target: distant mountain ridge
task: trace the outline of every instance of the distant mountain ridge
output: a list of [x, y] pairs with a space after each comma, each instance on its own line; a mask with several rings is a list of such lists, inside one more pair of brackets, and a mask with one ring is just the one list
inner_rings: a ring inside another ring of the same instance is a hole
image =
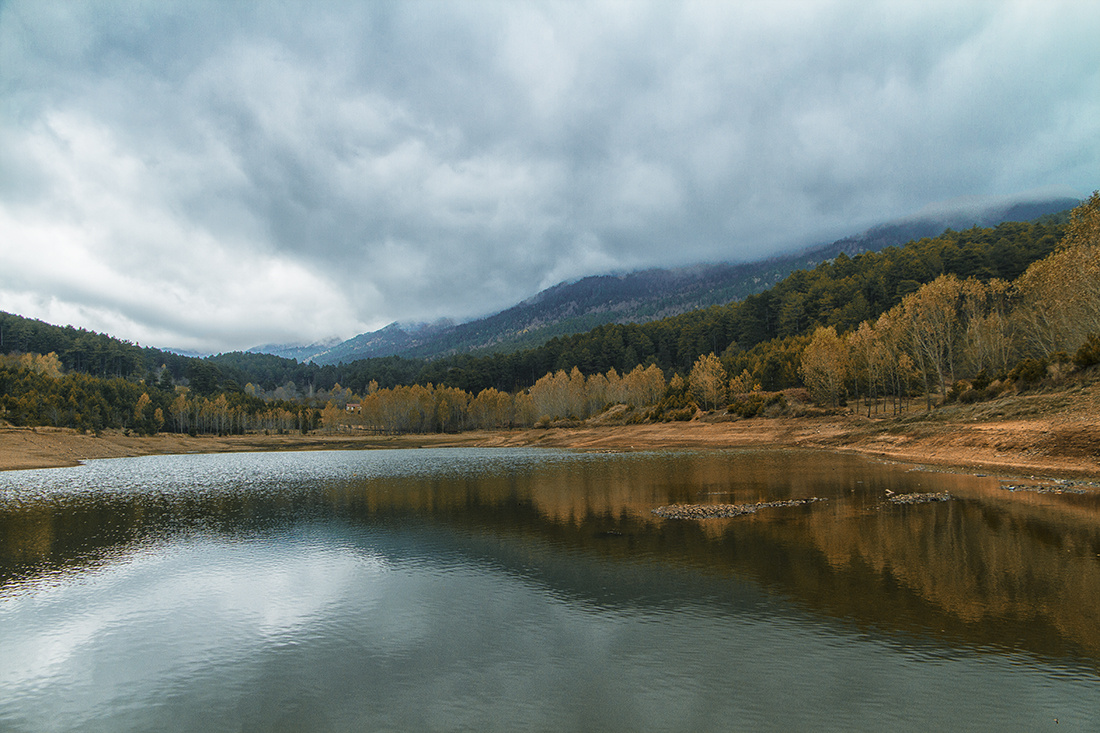
[[361, 334], [342, 342], [307, 346], [259, 347], [250, 350], [324, 365], [392, 355], [414, 358], [429, 358], [471, 351], [510, 351], [537, 346], [555, 337], [582, 332], [606, 323], [645, 322], [735, 300], [763, 291], [796, 270], [814, 267], [843, 253], [852, 256], [943, 233], [947, 229], [994, 226], [1005, 221], [1028, 221], [1067, 210], [1080, 203], [1078, 199], [1062, 197], [965, 207], [911, 217], [873, 227], [857, 235], [751, 263], [714, 263], [675, 268], [656, 268], [621, 274], [597, 275], [555, 285], [510, 308], [483, 318], [459, 324], [446, 320], [430, 324], [405, 325], [393, 323], [377, 331]]
[[343, 342], [338, 337], [306, 345], [286, 344], [266, 344], [248, 349], [247, 353], [269, 354], [302, 362], [310, 361], [315, 356]]

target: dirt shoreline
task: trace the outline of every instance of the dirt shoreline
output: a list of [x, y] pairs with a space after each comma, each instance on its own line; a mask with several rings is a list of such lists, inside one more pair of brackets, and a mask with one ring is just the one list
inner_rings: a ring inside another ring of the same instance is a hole
[[348, 450], [468, 446], [497, 447], [529, 446], [594, 451], [620, 451], [666, 449], [795, 448], [853, 452], [895, 461], [977, 471], [997, 471], [1014, 475], [1040, 474], [1052, 477], [1100, 480], [1100, 429], [1088, 411], [1078, 420], [1066, 420], [1064, 415], [988, 421], [969, 416], [958, 419], [871, 419], [845, 415], [710, 422], [703, 420], [676, 423], [468, 432], [457, 434], [384, 436], [347, 433], [296, 435], [191, 436], [168, 434], [140, 438], [110, 431], [98, 437], [68, 429], [0, 427], [0, 470], [73, 466], [90, 459], [167, 454], [297, 450]]

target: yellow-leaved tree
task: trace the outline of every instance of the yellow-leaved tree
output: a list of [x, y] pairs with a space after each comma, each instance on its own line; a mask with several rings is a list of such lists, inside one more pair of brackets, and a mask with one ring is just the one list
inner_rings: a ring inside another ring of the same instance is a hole
[[1100, 334], [1100, 192], [1094, 192], [1090, 198], [1072, 212], [1066, 235], [1055, 252], [1030, 266], [1015, 283], [1022, 297], [1022, 303], [1016, 314], [1027, 339], [1027, 345], [1032, 353], [1045, 357], [1060, 351], [1073, 352], [1092, 334]]
[[981, 297], [982, 286], [974, 280], [960, 281], [955, 275], [942, 275], [902, 300], [902, 317], [907, 325], [912, 352], [924, 378], [930, 408], [932, 383], [938, 383], [941, 395], [946, 393], [947, 385], [954, 382], [967, 328], [965, 301]]
[[817, 328], [810, 342], [803, 351], [799, 373], [817, 402], [837, 406], [845, 391], [845, 386], [849, 371], [849, 356], [847, 344], [838, 336], [833, 326]]
[[712, 352], [699, 357], [693, 366], [688, 379], [692, 394], [702, 408], [706, 410], [715, 410], [724, 398], [726, 392], [727, 374], [718, 357]]
[[730, 396], [741, 395], [759, 391], [761, 390], [761, 385], [755, 381], [748, 369], [743, 369], [740, 375], [731, 378], [728, 391]]

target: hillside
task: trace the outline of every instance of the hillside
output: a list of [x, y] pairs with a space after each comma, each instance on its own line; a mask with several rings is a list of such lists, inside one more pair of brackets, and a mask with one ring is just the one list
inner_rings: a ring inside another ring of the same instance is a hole
[[271, 355], [234, 353], [203, 360], [170, 355], [96, 334], [1, 314], [0, 336], [33, 352], [0, 356], [0, 417], [16, 427], [70, 427], [95, 433], [112, 429], [144, 435], [167, 431], [195, 435], [357, 429], [377, 434], [424, 433], [575, 423], [604, 412], [617, 421], [635, 424], [696, 419], [700, 410], [733, 418], [760, 415], [802, 417], [810, 401], [835, 409], [854, 399], [864, 417], [911, 412], [917, 399], [930, 411], [935, 403], [983, 404], [1065, 381], [1100, 364], [1100, 303], [1096, 289], [1100, 267], [1100, 193], [1096, 193], [1067, 218], [955, 231], [851, 257], [844, 253], [811, 269], [797, 271], [761, 293], [740, 300], [641, 324], [607, 324], [512, 354], [458, 355], [428, 361], [388, 357], [338, 365], [303, 364]]
[[[766, 387], [778, 389], [800, 383], [794, 370], [800, 342], [789, 340], [824, 324], [846, 329], [895, 305], [902, 295], [946, 272], [965, 277], [1014, 279], [1033, 261], [1048, 254], [1061, 235], [1061, 223], [1003, 224], [991, 229], [972, 229], [849, 257], [843, 248], [829, 263], [797, 271], [765, 290], [725, 306], [713, 306], [639, 324], [605, 324], [578, 334], [554, 337], [539, 346], [506, 353], [459, 354], [429, 360], [394, 356], [323, 366], [265, 354], [235, 352], [201, 360], [150, 348], [70, 326], [61, 327], [0, 312], [0, 336], [5, 352], [57, 353], [62, 370], [106, 379], [119, 378], [156, 383], [164, 395], [175, 385], [189, 385], [198, 394], [240, 390], [250, 383], [272, 395], [282, 386], [281, 396], [308, 395], [340, 384], [361, 394], [373, 380], [383, 388], [404, 384], [446, 384], [475, 392], [488, 387], [512, 391], [529, 386], [548, 371], [578, 367], [587, 374], [614, 367], [625, 373], [639, 364], [655, 364], [667, 372], [686, 370], [699, 355], [711, 351], [728, 355], [730, 368], [750, 368]], [[551, 290], [541, 303], [563, 309], [570, 306], [563, 287]], [[609, 278], [624, 292], [643, 275], [633, 278]], [[839, 248], [861, 246], [854, 238], [833, 243]], [[706, 283], [698, 271], [687, 282]], [[599, 288], [592, 287], [588, 297], [597, 298]]]
[[763, 292], [796, 270], [810, 268], [843, 254], [853, 256], [863, 252], [874, 252], [912, 240], [939, 235], [946, 229], [993, 226], [1006, 221], [1027, 221], [1066, 210], [1079, 202], [1060, 197], [1046, 201], [1006, 204], [979, 209], [965, 209], [911, 218], [873, 227], [865, 232], [822, 245], [752, 263], [715, 263], [668, 269], [651, 269], [616, 275], [597, 275], [553, 286], [502, 312], [458, 325], [445, 320], [431, 324], [403, 325], [395, 323], [337, 344], [308, 347], [257, 347], [251, 350], [324, 365], [351, 362], [365, 358], [398, 355], [409, 358], [431, 358], [469, 352], [498, 353], [537, 347], [553, 338], [583, 332], [607, 323], [643, 323], [737, 300]]
[[992, 228], [971, 228], [851, 257], [844, 253], [811, 269], [798, 270], [764, 291], [726, 305], [714, 306], [644, 323], [605, 324], [581, 333], [552, 338], [540, 346], [504, 353], [463, 353], [431, 359], [389, 356], [321, 366], [264, 355], [239, 352], [219, 355], [206, 361], [242, 385], [248, 380], [269, 390], [290, 380], [304, 388], [329, 389], [336, 383], [362, 394], [373, 381], [380, 386], [443, 384], [476, 393], [488, 387], [511, 392], [528, 387], [546, 373], [576, 367], [587, 375], [613, 368], [624, 373], [639, 365], [655, 364], [667, 373], [687, 371], [701, 354], [720, 353], [736, 374], [747, 367], [766, 389], [781, 389], [802, 384], [797, 371], [801, 350], [817, 326], [832, 326], [844, 333], [898, 305], [903, 296], [946, 273], [963, 278], [1015, 280], [1032, 263], [1050, 254], [1065, 232], [1064, 216], [1038, 223], [1004, 223]]

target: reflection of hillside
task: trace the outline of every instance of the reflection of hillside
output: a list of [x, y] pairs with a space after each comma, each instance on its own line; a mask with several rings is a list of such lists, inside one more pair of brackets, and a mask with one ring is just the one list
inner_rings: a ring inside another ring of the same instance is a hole
[[453, 478], [428, 481], [415, 477], [390, 478], [381, 482], [360, 484], [343, 488], [339, 494], [358, 493], [371, 511], [402, 510], [427, 513], [520, 501], [530, 505], [542, 519], [554, 522], [582, 523], [596, 517], [629, 517], [648, 525], [661, 525], [666, 521], [651, 515], [654, 507], [677, 502], [754, 501], [841, 495], [856, 481], [836, 478], [856, 470], [893, 478], [891, 486], [908, 486], [909, 477], [897, 474], [897, 470], [845, 456], [827, 456], [829, 460], [822, 464], [823, 454], [801, 451], [751, 453], [751, 459], [742, 459], [736, 454], [691, 454], [620, 456], [593, 459], [538, 469], [537, 474], [518, 476], [484, 475], [465, 479], [463, 489], [456, 490]]
[[[988, 496], [984, 498], [963, 498], [938, 506], [887, 508], [841, 524], [821, 515], [807, 516], [807, 535], [840, 573], [862, 562], [877, 574], [904, 586], [965, 624], [1009, 624], [1020, 637], [1042, 635], [1049, 623], [1063, 636], [1096, 653], [1100, 648], [1100, 610], [1093, 601], [1100, 596], [1100, 497], [1066, 497], [1069, 520], [1046, 507], [1029, 506]], [[1078, 520], [1087, 508], [1095, 521], [1087, 524]], [[952, 491], [963, 494], [962, 486]]]
[[[1100, 598], [1100, 496], [1029, 497], [1022, 502], [998, 489], [996, 480], [968, 476], [902, 472], [899, 468], [833, 458], [808, 470], [804, 464], [775, 453], [767, 461], [736, 467], [706, 459], [651, 465], [623, 460], [590, 472], [579, 466], [539, 474], [526, 483], [493, 478], [479, 482], [477, 492], [455, 493], [414, 485], [363, 491], [358, 495], [369, 515], [400, 511], [432, 514], [454, 524], [544, 547], [561, 547], [617, 562], [672, 562], [716, 573], [748, 576], [829, 613], [900, 631], [946, 633], [979, 645], [1018, 647], [1055, 655], [1077, 650], [1100, 657], [1100, 613], [1088, 599]], [[734, 520], [693, 523], [666, 522], [653, 516], [650, 509], [665, 502], [801, 497], [828, 496], [828, 502], [795, 509], [778, 509]], [[959, 498], [949, 503], [909, 507], [885, 505], [883, 490], [906, 491], [932, 485]]]
[[[990, 645], [1050, 655], [1079, 654], [1100, 660], [1100, 529], [1100, 496], [1008, 495], [993, 479], [911, 472], [850, 457], [800, 453], [702, 454], [594, 457], [528, 466], [511, 471], [387, 477], [245, 492], [234, 490], [145, 498], [132, 494], [105, 496], [80, 504], [26, 503], [0, 514], [0, 582], [88, 561], [146, 540], [179, 533], [258, 534], [302, 522], [335, 520], [373, 532], [401, 527], [418, 542], [445, 536], [446, 549], [516, 573], [537, 577], [557, 592], [601, 604], [618, 603], [639, 607], [656, 602], [720, 602], [737, 578], [748, 578], [816, 611], [897, 632], [948, 636], [978, 647]], [[764, 510], [753, 516], [700, 523], [667, 521], [651, 515], [653, 507], [676, 502], [741, 502], [813, 496], [829, 499], [811, 506]], [[883, 505], [885, 489], [902, 492], [935, 488], [958, 497], [953, 502], [915, 506]]]
[[[361, 494], [369, 514], [398, 510], [447, 516], [448, 521], [621, 561], [656, 560], [752, 577], [819, 609], [887, 628], [951, 633], [979, 645], [992, 644], [1062, 654], [1075, 647], [1100, 657], [1100, 611], [1087, 600], [1100, 597], [1100, 496], [1029, 497], [1023, 502], [997, 489], [997, 481], [966, 476], [900, 472], [896, 467], [829, 460], [827, 470], [803, 471], [799, 463], [773, 456], [768, 462], [742, 466], [732, 475], [727, 464], [700, 459], [688, 465], [643, 466], [623, 460], [595, 473], [573, 468], [541, 474], [522, 488], [513, 481], [491, 479], [480, 483], [476, 498], [414, 486]], [[742, 519], [695, 524], [667, 523], [649, 512], [662, 502], [827, 496], [831, 501], [805, 508], [773, 510]], [[951, 492], [958, 499], [941, 505], [903, 507], [884, 505], [882, 489], [902, 491], [934, 483], [936, 490]]]

